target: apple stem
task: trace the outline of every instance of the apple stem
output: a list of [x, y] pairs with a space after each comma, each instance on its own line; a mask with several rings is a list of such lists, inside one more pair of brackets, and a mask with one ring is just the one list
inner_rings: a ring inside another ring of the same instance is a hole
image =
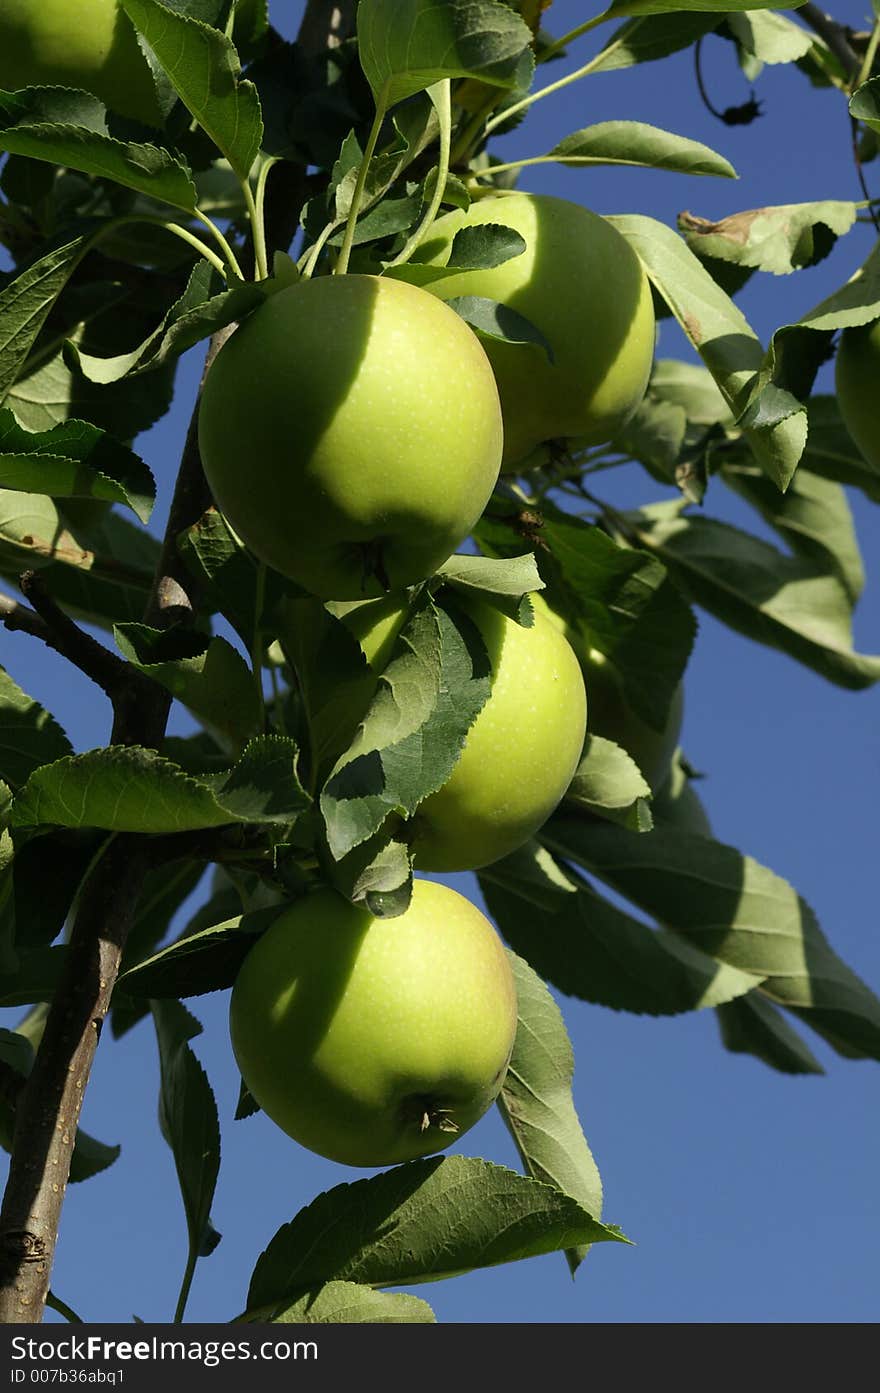
[[424, 239], [434, 222], [442, 204], [449, 173], [452, 130], [451, 101], [451, 83], [448, 78], [428, 88], [428, 94], [437, 111], [440, 127], [439, 152], [435, 186], [429, 206], [424, 217], [401, 251], [388, 265], [395, 266], [406, 263]]
[[348, 215], [344, 237], [338, 260], [334, 269], [334, 274], [343, 274], [347, 272], [350, 255], [353, 244], [356, 224], [363, 198], [369, 166], [376, 147], [386, 112], [386, 106], [383, 101], [377, 108], [373, 123], [358, 173], [357, 179]]

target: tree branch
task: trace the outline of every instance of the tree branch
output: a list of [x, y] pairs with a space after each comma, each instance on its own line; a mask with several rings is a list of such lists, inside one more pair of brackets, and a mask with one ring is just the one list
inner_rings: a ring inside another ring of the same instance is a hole
[[830, 51], [836, 56], [850, 80], [860, 72], [861, 61], [850, 43], [849, 38], [852, 31], [840, 24], [809, 0], [797, 12], [799, 16], [827, 45]]

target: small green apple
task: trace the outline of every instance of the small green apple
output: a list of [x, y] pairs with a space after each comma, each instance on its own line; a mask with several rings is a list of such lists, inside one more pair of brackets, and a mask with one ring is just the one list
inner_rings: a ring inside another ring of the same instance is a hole
[[628, 752], [653, 790], [657, 790], [667, 777], [681, 734], [684, 710], [684, 687], [679, 683], [673, 695], [666, 724], [661, 731], [653, 727], [635, 712], [625, 698], [622, 683], [612, 662], [598, 650], [588, 645], [577, 631], [545, 601], [541, 594], [532, 598], [537, 609], [566, 636], [581, 664], [589, 700], [588, 732], [612, 741]]
[[0, 0], [0, 87], [14, 91], [30, 85], [52, 85], [79, 88], [92, 92], [112, 110], [153, 126], [161, 124], [153, 78], [130, 21], [116, 0]]
[[479, 518], [497, 480], [503, 444], [500, 405], [491, 367], [475, 335], [451, 309], [423, 290], [390, 279], [352, 274], [305, 280], [275, 294], [243, 323], [217, 356], [205, 382], [199, 419], [199, 437], [205, 472], [219, 507], [256, 556], [322, 599], [345, 600], [380, 595], [426, 578], [453, 552]]
[[880, 469], [880, 407], [878, 403], [878, 385], [880, 381], [880, 319], [866, 325], [846, 329], [842, 333], [836, 357], [836, 387], [840, 412], [847, 430], [865, 459], [876, 469]]
[[562, 634], [537, 612], [532, 627], [523, 627], [488, 603], [467, 599], [460, 606], [479, 630], [489, 655], [492, 669], [490, 695], [468, 733], [461, 753], [446, 784], [419, 805], [412, 822], [412, 845], [417, 869], [444, 872], [477, 869], [511, 853], [533, 836], [559, 803], [573, 776], [583, 747], [587, 707], [584, 685], [576, 655]]
[[504, 423], [503, 468], [513, 469], [531, 456], [538, 460], [552, 442], [586, 445], [608, 441], [640, 403], [645, 391], [653, 360], [655, 320], [650, 289], [640, 262], [621, 234], [606, 220], [578, 204], [551, 196], [514, 193], [482, 200], [438, 219], [419, 251], [417, 259], [445, 267], [455, 236], [461, 229], [494, 223], [514, 228], [525, 239], [526, 250], [496, 267], [462, 272], [431, 283], [427, 288], [443, 299], [474, 295], [494, 299], [521, 314], [539, 328], [553, 349], [554, 363], [539, 345], [483, 341], [499, 386]]
[[512, 1050], [517, 1020], [515, 984], [507, 955], [493, 926], [471, 902], [445, 885], [416, 879], [410, 908], [394, 919], [378, 919], [326, 887], [293, 903], [257, 942], [247, 956], [232, 991], [229, 1023], [234, 1053], [246, 1085], [270, 1119], [308, 1149], [345, 1164], [370, 1167], [397, 1164], [444, 1148], [476, 1123], [500, 1092]]

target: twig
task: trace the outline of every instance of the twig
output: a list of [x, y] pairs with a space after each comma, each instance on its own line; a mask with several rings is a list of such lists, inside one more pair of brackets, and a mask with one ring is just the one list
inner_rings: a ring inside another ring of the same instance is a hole
[[[20, 576], [20, 588], [33, 607], [31, 612], [18, 605], [9, 616], [3, 615], [8, 627], [26, 627], [37, 636], [91, 679], [115, 705], [124, 688], [131, 684], [138, 686], [150, 681], [80, 628], [56, 603], [49, 594], [39, 573], [29, 569]], [[27, 622], [17, 625], [15, 621], [21, 617], [20, 611], [29, 616]], [[42, 622], [35, 625], [34, 618]]]

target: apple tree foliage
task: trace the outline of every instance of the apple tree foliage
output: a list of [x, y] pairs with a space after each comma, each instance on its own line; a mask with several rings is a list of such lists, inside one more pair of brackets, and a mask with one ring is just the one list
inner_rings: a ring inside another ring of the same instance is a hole
[[[789, 12], [733, 0], [619, 0], [566, 36], [551, 33], [552, 9], [538, 0], [380, 0], [308, 6], [299, 42], [283, 40], [259, 2], [238, 27], [230, 0], [119, 0], [153, 74], [162, 128], [138, 125], [85, 91], [47, 86], [0, 92], [0, 235], [8, 265], [0, 284], [0, 615], [90, 675], [113, 705], [106, 748], [77, 751], [54, 717], [0, 670], [0, 1001], [24, 1014], [0, 1039], [0, 1139], [22, 1163], [42, 1145], [36, 1103], [57, 1109], [70, 1060], [90, 1062], [92, 1020], [109, 1015], [101, 1050], [151, 1016], [161, 1055], [160, 1125], [177, 1163], [191, 1250], [178, 1315], [196, 1262], [220, 1241], [209, 1220], [221, 1149], [217, 1105], [191, 1044], [201, 1028], [181, 1000], [229, 988], [253, 939], [317, 877], [383, 916], [406, 908], [413, 876], [405, 822], [446, 778], [488, 694], [487, 655], [461, 627], [455, 594], [476, 595], [529, 624], [528, 592], [542, 587], [576, 641], [604, 657], [638, 721], [662, 733], [693, 648], [696, 608], [849, 690], [880, 679], [880, 658], [854, 651], [850, 621], [863, 581], [844, 485], [880, 502], [879, 469], [850, 440], [834, 399], [810, 391], [840, 332], [880, 319], [880, 261], [875, 251], [822, 303], [762, 344], [732, 297], [748, 278], [812, 266], [865, 215], [865, 203], [830, 201], [744, 211], [714, 224], [687, 215], [673, 228], [639, 212], [613, 219], [650, 279], [657, 315], [673, 318], [701, 361], [658, 359], [639, 409], [608, 445], [559, 452], [519, 475], [503, 474], [468, 549], [419, 586], [358, 735], [350, 704], [364, 693], [364, 655], [336, 612], [256, 562], [207, 496], [190, 432], [164, 542], [148, 527], [157, 489], [136, 440], [170, 408], [180, 354], [200, 342], [212, 354], [234, 325], [305, 273], [404, 271], [435, 217], [516, 182], [521, 166], [493, 154], [493, 133], [515, 131], [566, 55], [577, 79], [656, 61], [720, 33], [751, 77], [763, 63], [789, 63], [848, 102], [867, 160], [880, 128], [876, 33], [860, 47]], [[810, 1031], [847, 1057], [880, 1059], [880, 1001], [839, 958], [798, 891], [751, 855], [714, 840], [680, 755], [656, 796], [622, 747], [593, 733], [565, 799], [531, 843], [479, 873], [486, 903], [513, 955], [522, 1025], [499, 1106], [522, 1159], [522, 1175], [460, 1153], [418, 1160], [331, 1190], [288, 1218], [257, 1260], [240, 1313], [257, 1320], [431, 1321], [428, 1304], [388, 1289], [559, 1249], [573, 1270], [597, 1240], [626, 1241], [601, 1219], [602, 1185], [571, 1100], [572, 1048], [547, 983], [573, 999], [646, 1015], [713, 1009], [723, 1045], [789, 1074], [817, 1072]], [[577, 168], [611, 164], [730, 177], [728, 161], [686, 135], [623, 119], [575, 130], [540, 158]], [[600, 471], [635, 460], [676, 499], [623, 513], [601, 502]], [[553, 351], [536, 325], [485, 300], [462, 308], [478, 334]], [[478, 270], [520, 253], [522, 244], [498, 227], [454, 245], [455, 265]], [[779, 536], [779, 546], [712, 516], [712, 494], [730, 488]], [[66, 1162], [80, 1181], [116, 1162], [117, 1150], [79, 1131]], [[16, 1202], [13, 1167], [0, 1233], [7, 1287]], [[197, 734], [165, 737], [170, 702], [190, 712]], [[178, 908], [200, 883], [206, 887], [196, 916], [179, 929]], [[51, 1262], [58, 1209], [40, 1239]], [[79, 1035], [67, 1027], [90, 988]], [[337, 8], [344, 31], [326, 37]]]

